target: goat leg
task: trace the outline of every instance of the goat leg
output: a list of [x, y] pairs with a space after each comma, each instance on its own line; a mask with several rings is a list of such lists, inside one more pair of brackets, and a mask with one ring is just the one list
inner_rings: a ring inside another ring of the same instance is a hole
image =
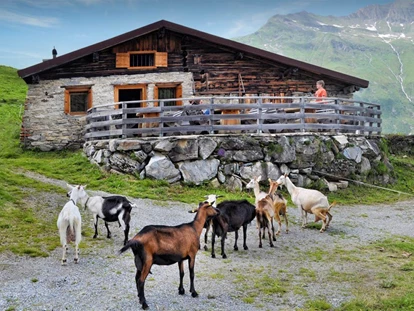
[[[272, 234], [273, 241], [276, 241], [276, 238], [274, 226], [273, 217], [270, 218], [270, 219]], [[270, 227], [269, 229], [269, 236], [270, 234]]]
[[[270, 245], [270, 247], [274, 247], [274, 245], [272, 239], [272, 235], [270, 231], [270, 228], [268, 228], [268, 234]], [[274, 234], [274, 228], [273, 230], [273, 236]]]
[[247, 233], [246, 235], [247, 231], [247, 224], [244, 224], [243, 227], [243, 246], [244, 250], [248, 250], [248, 248], [246, 243]]
[[238, 239], [238, 230], [236, 230], [235, 233], [235, 239], [234, 250], [237, 251], [238, 251], [237, 241]]
[[105, 221], [105, 226], [107, 230], [107, 238], [111, 238], [111, 233], [109, 229], [109, 227], [107, 221]]
[[183, 260], [178, 262], [179, 272], [180, 282], [178, 290], [179, 295], [183, 295], [185, 294], [185, 290], [183, 286], [184, 268]]
[[195, 258], [195, 254], [194, 257], [191, 257], [187, 260], [189, 261], [189, 265], [190, 283], [190, 291], [193, 298], [197, 297], [198, 295], [198, 294], [195, 289], [194, 284], [194, 272]]
[[62, 249], [63, 249], [62, 259], [61, 263], [64, 267], [67, 263], [66, 254], [67, 249], [67, 245], [63, 245]]
[[215, 243], [215, 235], [216, 235], [213, 227], [212, 238], [212, 247], [211, 256], [212, 258], [216, 258], [215, 253], [214, 245]]
[[225, 241], [227, 233], [227, 231], [225, 231], [221, 237], [221, 250], [222, 258], [225, 259], [227, 258], [227, 255], [225, 253]]
[[262, 230], [259, 226], [259, 248], [262, 248], [262, 235], [261, 230]]
[[148, 308], [148, 304], [146, 302], [144, 290], [145, 282], [147, 276], [150, 270], [151, 265], [146, 262], [145, 262], [143, 266], [142, 265], [142, 270], [140, 273], [137, 269], [136, 280], [136, 281], [138, 292], [139, 302], [141, 303], [144, 310]]
[[125, 229], [124, 234], [125, 235], [124, 240], [124, 244], [125, 246], [128, 240], [129, 230], [130, 228], [129, 223], [125, 225]]
[[95, 231], [93, 238], [95, 238], [93, 239], [97, 238], [98, 234], [98, 217], [96, 214], [94, 223]]

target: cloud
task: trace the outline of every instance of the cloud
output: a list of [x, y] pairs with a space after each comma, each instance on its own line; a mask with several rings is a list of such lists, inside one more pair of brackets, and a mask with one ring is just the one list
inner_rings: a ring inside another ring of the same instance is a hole
[[22, 51], [13, 51], [8, 49], [4, 49], [0, 48], [0, 58], [8, 58], [12, 59], [17, 58], [27, 58], [40, 59], [41, 57], [41, 55], [37, 53], [26, 52]]
[[12, 23], [22, 24], [27, 25], [47, 28], [52, 27], [58, 24], [59, 20], [57, 18], [51, 17], [31, 16], [29, 15], [19, 14], [9, 11], [1, 9], [0, 10], [0, 21], [4, 21]]

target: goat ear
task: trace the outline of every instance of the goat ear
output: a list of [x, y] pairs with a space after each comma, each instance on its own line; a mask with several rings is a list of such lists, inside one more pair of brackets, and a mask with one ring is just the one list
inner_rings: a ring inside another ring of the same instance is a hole
[[216, 198], [223, 197], [222, 195], [216, 195]]
[[256, 181], [259, 182], [261, 181], [261, 175], [257, 177]]
[[268, 182], [271, 183], [273, 181], [269, 178], [268, 177]]
[[72, 190], [72, 189], [75, 187], [71, 185], [67, 183], [68, 184], [66, 184], [68, 189]]
[[287, 177], [288, 175], [288, 173], [286, 173], [285, 172], [284, 177]]
[[86, 189], [87, 185], [85, 185], [81, 186], [85, 189]]

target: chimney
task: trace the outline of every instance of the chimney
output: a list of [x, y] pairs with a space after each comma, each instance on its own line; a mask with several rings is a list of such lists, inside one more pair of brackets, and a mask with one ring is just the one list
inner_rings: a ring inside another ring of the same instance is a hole
[[57, 49], [56, 51], [55, 46], [52, 51], [53, 59], [55, 59], [57, 55]]

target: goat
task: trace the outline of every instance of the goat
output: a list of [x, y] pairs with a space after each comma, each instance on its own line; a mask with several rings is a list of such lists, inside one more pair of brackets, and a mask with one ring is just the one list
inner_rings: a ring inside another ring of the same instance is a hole
[[270, 185], [268, 194], [269, 194], [273, 202], [274, 214], [274, 218], [277, 220], [278, 224], [278, 229], [275, 235], [279, 235], [281, 230], [281, 224], [280, 215], [284, 216], [285, 221], [286, 225], [286, 233], [290, 232], [289, 231], [288, 227], [287, 208], [287, 201], [281, 194], [277, 193], [275, 193], [279, 185], [277, 182], [273, 181], [269, 178], [268, 180]]
[[[269, 195], [265, 192], [261, 191], [260, 190], [259, 182], [261, 181], [261, 176], [257, 176], [259, 177], [253, 177], [250, 181], [246, 186], [246, 189], [253, 189], [255, 196], [255, 203], [256, 207], [257, 207], [258, 200], [259, 201]], [[273, 217], [272, 215], [271, 224], [273, 235], [273, 241], [276, 241], [276, 237], [274, 232]], [[265, 230], [263, 230], [263, 239], [265, 236]]]
[[[130, 226], [129, 224], [131, 219], [130, 214], [133, 207], [137, 207], [134, 203], [130, 202], [126, 197], [122, 196], [110, 196], [106, 197], [96, 196], [88, 197], [81, 202], [84, 206], [85, 210], [88, 208], [93, 214], [95, 232], [93, 238], [97, 238], [98, 234], [98, 219], [100, 218], [104, 220], [107, 231], [107, 238], [111, 238], [111, 233], [108, 226], [108, 222], [118, 222], [119, 226], [123, 228], [124, 234], [124, 246], [128, 240]], [[68, 195], [71, 193], [69, 191]]]
[[[205, 245], [204, 246], [204, 250], [207, 251], [208, 249], [207, 245], [208, 239], [208, 233], [211, 227], [212, 223], [212, 218], [209, 219], [208, 218], [204, 226], [204, 229], [206, 229], [204, 237], [204, 241]], [[217, 203], [217, 198], [222, 196], [218, 195], [211, 194], [207, 196], [205, 196], [206, 198], [207, 199], [203, 202], [206, 202], [216, 208], [217, 206], [216, 201]]]
[[238, 250], [237, 242], [238, 238], [238, 231], [241, 226], [243, 226], [243, 246], [244, 250], [248, 249], [246, 244], [247, 232], [247, 225], [255, 218], [255, 207], [246, 200], [239, 201], [224, 201], [217, 205], [217, 209], [220, 211], [220, 215], [213, 218], [212, 223], [213, 232], [212, 233], [212, 250], [211, 254], [212, 258], [215, 258], [215, 253], [214, 244], [216, 235], [221, 237], [221, 244], [222, 258], [227, 258], [224, 248], [225, 240], [228, 232], [235, 232], [235, 238], [234, 251]]
[[[323, 223], [320, 231], [321, 233], [325, 231], [329, 226], [332, 219], [332, 215], [330, 213], [330, 209], [337, 203], [335, 202], [329, 206], [328, 198], [320, 192], [316, 190], [297, 187], [292, 183], [287, 174], [283, 174], [276, 182], [280, 185], [285, 185], [288, 191], [291, 196], [292, 202], [301, 210], [302, 220], [302, 228], [306, 227], [307, 223], [307, 213], [311, 213], [315, 215], [315, 222], [321, 219]], [[328, 221], [325, 219], [328, 218]]]
[[181, 296], [185, 293], [183, 285], [184, 269], [183, 261], [188, 259], [189, 270], [190, 274], [190, 290], [193, 298], [198, 296], [194, 286], [194, 271], [195, 259], [200, 243], [199, 239], [204, 225], [208, 217], [214, 217], [221, 212], [207, 203], [200, 203], [196, 216], [192, 222], [183, 224], [176, 226], [161, 226], [151, 225], [145, 227], [129, 241], [126, 244], [119, 252], [122, 253], [131, 248], [135, 258], [135, 263], [137, 271], [135, 279], [137, 288], [139, 301], [143, 309], [147, 309], [148, 305], [145, 298], [144, 287], [146, 278], [153, 264], [160, 265], [170, 265], [178, 262], [180, 281], [178, 291]]
[[[268, 229], [268, 235], [269, 239], [270, 247], [274, 247], [272, 240], [272, 236], [270, 232], [272, 229], [273, 233], [273, 237], [275, 236], [273, 224], [274, 210], [273, 205], [273, 201], [270, 195], [268, 195], [257, 202], [255, 211], [256, 215], [256, 221], [259, 234], [259, 248], [262, 248], [262, 237], [265, 238], [265, 230]], [[263, 228], [263, 234], [261, 231]]]
[[77, 206], [77, 201], [87, 197], [87, 193], [84, 190], [86, 186], [82, 186], [80, 185], [72, 187], [67, 185], [72, 188], [70, 196], [70, 200], [65, 204], [58, 217], [57, 224], [58, 229], [63, 250], [62, 261], [62, 265], [66, 265], [67, 261], [66, 256], [67, 246], [71, 241], [75, 242], [75, 253], [74, 262], [77, 263], [79, 262], [79, 251], [78, 247], [81, 240], [81, 216], [79, 210]]
[[261, 180], [261, 176], [257, 176], [259, 177], [253, 177], [246, 186], [246, 189], [253, 189], [255, 196], [255, 203], [256, 203], [261, 199], [267, 196], [267, 193], [260, 191], [260, 188], [259, 183]]

